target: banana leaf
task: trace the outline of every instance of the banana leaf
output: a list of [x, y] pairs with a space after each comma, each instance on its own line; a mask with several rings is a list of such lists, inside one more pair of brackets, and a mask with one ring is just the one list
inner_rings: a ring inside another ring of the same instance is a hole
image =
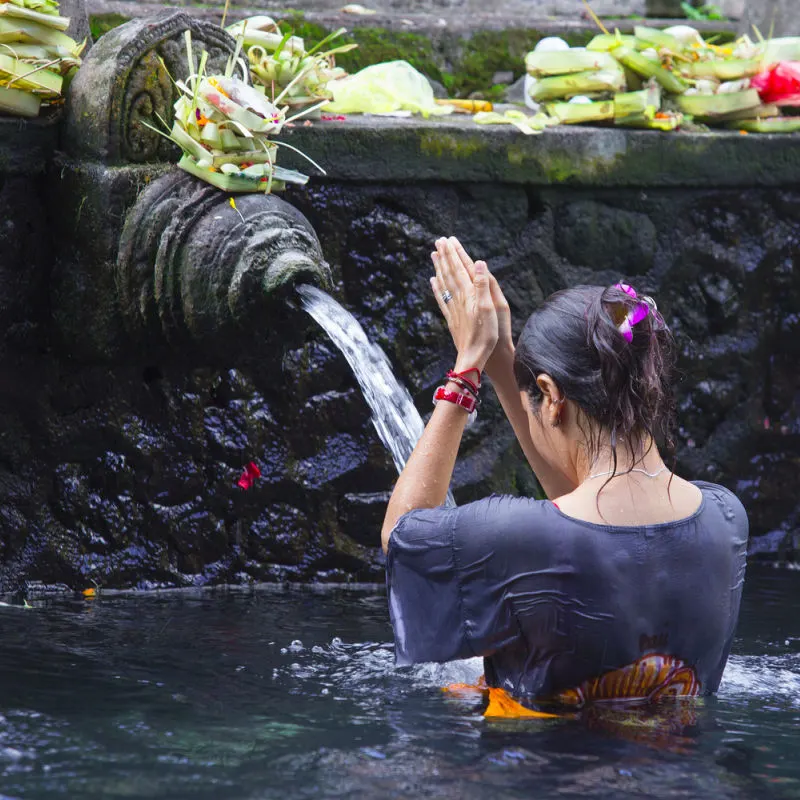
[[613, 99], [614, 105], [615, 119], [623, 119], [628, 117], [645, 116], [652, 118], [661, 106], [661, 91], [655, 87], [633, 92], [616, 94]]
[[0, 54], [0, 84], [10, 85], [17, 89], [35, 91], [53, 97], [60, 96], [63, 80], [61, 76], [49, 70]]
[[604, 101], [602, 102], [578, 103], [553, 103], [545, 105], [547, 112], [562, 124], [584, 124], [592, 122], [610, 121], [614, 119], [614, 101]]
[[673, 112], [662, 112], [654, 116], [642, 115], [632, 115], [628, 117], [620, 118], [616, 118], [614, 122], [617, 126], [637, 129], [654, 130], [667, 132], [676, 130], [683, 123], [684, 117], [682, 114]]
[[759, 48], [761, 55], [761, 60], [765, 68], [771, 65], [784, 61], [795, 61], [800, 60], [800, 37], [780, 37], [767, 40], [760, 44]]
[[554, 77], [540, 79], [533, 84], [530, 90], [531, 99], [539, 103], [595, 93], [614, 93], [622, 91], [626, 88], [624, 72], [619, 68], [612, 70], [590, 71]]
[[724, 122], [742, 120], [752, 120], [776, 118], [781, 116], [781, 112], [779, 107], [775, 105], [761, 105], [755, 108], [747, 108], [718, 117], [715, 121]]
[[61, 31], [66, 31], [69, 27], [70, 19], [53, 14], [42, 13], [25, 7], [21, 7], [8, 2], [0, 3], [0, 16], [2, 16], [32, 21], [47, 27]]
[[684, 49], [682, 43], [675, 37], [660, 30], [644, 26], [634, 26], [634, 34], [640, 49], [646, 49], [649, 47], [668, 50], [673, 53], [681, 53]]
[[41, 102], [40, 98], [29, 92], [11, 88], [0, 86], [0, 111], [23, 117], [37, 117], [39, 113]]
[[586, 49], [595, 52], [609, 52], [619, 45], [624, 45], [631, 48], [635, 48], [637, 43], [636, 37], [631, 35], [624, 35], [617, 32], [613, 34], [598, 34], [587, 44]]
[[[236, 175], [227, 175], [221, 172], [215, 172], [199, 166], [197, 162], [190, 156], [184, 155], [178, 163], [179, 168], [212, 185], [226, 192], [237, 192], [248, 193], [265, 192], [270, 182], [265, 176], [250, 176], [240, 173]], [[279, 180], [273, 180], [270, 188], [274, 191], [285, 188], [285, 184]]]
[[34, 21], [0, 16], [0, 43], [27, 43], [65, 48], [69, 52], [74, 56], [79, 55], [82, 47], [66, 34], [60, 31]]
[[728, 122], [724, 123], [725, 127], [756, 133], [791, 133], [800, 132], [800, 117], [776, 117], [772, 118], [743, 120]]
[[675, 102], [681, 112], [700, 119], [711, 120], [748, 109], [756, 109], [762, 105], [757, 91], [752, 88], [743, 92], [709, 95], [682, 95], [675, 98]]
[[15, 5], [22, 8], [27, 8], [44, 14], [55, 15], [59, 14], [59, 4], [57, 0], [9, 0], [11, 4]]
[[658, 63], [631, 49], [622, 45], [612, 50], [612, 55], [626, 67], [647, 79], [655, 78], [662, 87], [672, 94], [681, 94], [687, 90], [688, 86], [681, 78], [663, 67]]
[[594, 70], [615, 70], [617, 65], [615, 59], [607, 53], [584, 50], [571, 49], [571, 50], [531, 52], [526, 55], [526, 67], [528, 74], [537, 77], [544, 77], [571, 74]]
[[692, 78], [713, 78], [724, 82], [742, 79], [756, 75], [761, 71], [761, 62], [757, 60], [727, 59], [706, 61], [699, 61], [682, 65], [680, 70], [683, 75]]

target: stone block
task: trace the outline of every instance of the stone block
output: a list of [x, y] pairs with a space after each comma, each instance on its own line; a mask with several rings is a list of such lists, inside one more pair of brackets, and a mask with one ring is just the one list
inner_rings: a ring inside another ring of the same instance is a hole
[[623, 276], [629, 274], [633, 268], [637, 275], [646, 272], [652, 267], [656, 242], [656, 230], [652, 221], [644, 214], [617, 208], [594, 200], [579, 200], [564, 205], [555, 215], [556, 223], [556, 241], [559, 254], [573, 264], [614, 271]]

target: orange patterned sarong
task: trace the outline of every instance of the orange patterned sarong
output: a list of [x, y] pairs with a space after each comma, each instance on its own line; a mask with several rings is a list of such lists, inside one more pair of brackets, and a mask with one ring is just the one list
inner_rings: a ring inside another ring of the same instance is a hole
[[[654, 703], [667, 698], [695, 697], [699, 694], [700, 684], [694, 670], [676, 657], [659, 654], [648, 654], [627, 666], [607, 673], [601, 677], [588, 680], [576, 687], [546, 698], [541, 698], [541, 702], [551, 705], [555, 704], [572, 708], [581, 708], [589, 703], [623, 701], [642, 703]], [[476, 694], [488, 695], [488, 705], [483, 715], [492, 718], [557, 718], [562, 715], [535, 711], [526, 707], [517, 701], [503, 689], [487, 687], [482, 677], [477, 684], [453, 684], [445, 688], [446, 692], [462, 696]]]

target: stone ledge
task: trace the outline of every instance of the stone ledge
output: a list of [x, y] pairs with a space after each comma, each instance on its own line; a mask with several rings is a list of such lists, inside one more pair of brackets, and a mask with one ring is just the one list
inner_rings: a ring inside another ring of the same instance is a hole
[[[501, 31], [513, 29], [536, 29], [547, 35], [568, 35], [582, 34], [589, 38], [599, 31], [592, 21], [582, 16], [582, 6], [576, 1], [574, 6], [575, 12], [567, 16], [544, 16], [530, 13], [518, 7], [495, 12], [485, 5], [482, 10], [466, 12], [462, 9], [443, 8], [416, 10], [389, 8], [378, 8], [374, 15], [362, 16], [341, 12], [340, 8], [347, 3], [340, 0], [328, 7], [296, 9], [290, 6], [252, 0], [245, 5], [231, 6], [228, 19], [233, 22], [255, 14], [266, 14], [278, 19], [296, 19], [299, 12], [303, 21], [332, 29], [342, 26], [349, 30], [378, 27], [393, 31], [412, 32], [436, 36], [446, 33], [465, 35], [480, 31]], [[128, 19], [155, 15], [167, 11], [184, 10], [196, 17], [219, 24], [225, 3], [221, 0], [199, 6], [164, 3], [159, 0], [89, 0], [87, 4], [90, 15], [117, 14]], [[632, 32], [635, 25], [645, 24], [657, 27], [686, 23], [684, 18], [653, 18], [641, 19], [604, 17], [604, 23], [625, 33]], [[706, 33], [735, 33], [739, 25], [735, 22], [713, 21], [709, 22], [691, 22], [692, 26]]]
[[[396, 182], [423, 181], [471, 183], [498, 182], [511, 184], [616, 187], [717, 187], [794, 186], [800, 183], [800, 135], [742, 135], [737, 131], [696, 134], [622, 130], [610, 128], [564, 127], [549, 129], [537, 136], [526, 136], [510, 126], [476, 125], [469, 116], [453, 116], [444, 119], [398, 118], [371, 116], [348, 116], [346, 121], [320, 121], [285, 130], [283, 138], [323, 166], [329, 179], [366, 182]], [[314, 175], [316, 170], [286, 148], [281, 152], [281, 163]]]

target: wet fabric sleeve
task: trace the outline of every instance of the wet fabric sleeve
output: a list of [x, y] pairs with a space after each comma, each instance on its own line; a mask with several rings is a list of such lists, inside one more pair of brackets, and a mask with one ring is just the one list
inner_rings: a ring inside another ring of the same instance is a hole
[[505, 592], [484, 566], [498, 549], [498, 531], [503, 529], [502, 502], [512, 498], [489, 498], [460, 507], [416, 510], [401, 517], [391, 534], [387, 558], [387, 580], [391, 621], [395, 632], [396, 663], [400, 666], [423, 662], [441, 662], [478, 656], [488, 656], [519, 638], [520, 631], [510, 607], [505, 601]]

